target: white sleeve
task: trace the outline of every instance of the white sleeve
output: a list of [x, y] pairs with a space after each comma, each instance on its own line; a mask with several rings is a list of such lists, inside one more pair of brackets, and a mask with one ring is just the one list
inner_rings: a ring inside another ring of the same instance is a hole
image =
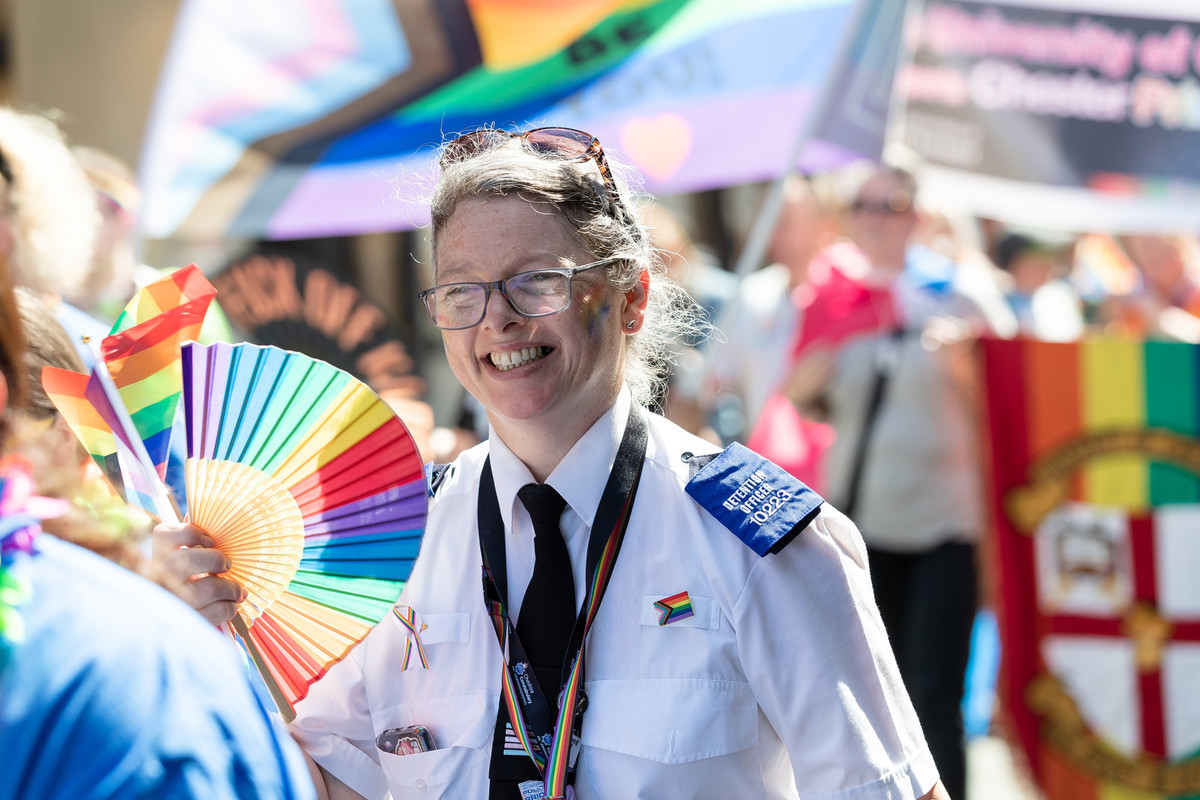
[[385, 797], [389, 790], [378, 758], [371, 713], [369, 708], [363, 670], [366, 649], [379, 630], [377, 625], [350, 653], [312, 685], [307, 696], [296, 705], [297, 718], [289, 725], [289, 731], [304, 750], [316, 763], [368, 800]]
[[898, 670], [873, 596], [862, 538], [849, 519], [826, 504], [816, 519], [789, 545], [757, 563], [735, 608], [735, 626], [743, 665], [761, 708], [787, 748], [801, 797], [891, 797], [912, 800], [931, 790], [939, 777]]

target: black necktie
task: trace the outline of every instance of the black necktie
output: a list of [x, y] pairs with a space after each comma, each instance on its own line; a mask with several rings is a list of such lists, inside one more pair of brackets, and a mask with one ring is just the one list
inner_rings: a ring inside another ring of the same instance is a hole
[[[532, 518], [535, 534], [534, 548], [535, 558], [533, 573], [521, 604], [516, 632], [547, 696], [555, 699], [560, 688], [561, 671], [576, 618], [575, 593], [570, 557], [558, 523], [567, 503], [550, 485], [527, 484], [519, 490], [518, 496]], [[549, 682], [541, 678], [544, 672]]]
[[[535, 559], [533, 574], [521, 603], [516, 632], [540, 686], [553, 711], [557, 711], [557, 698], [561, 688], [561, 673], [576, 618], [574, 585], [570, 559], [559, 524], [567, 502], [549, 485], [528, 484], [519, 490], [518, 497], [531, 515], [535, 533], [534, 547]], [[540, 778], [536, 767], [527, 755], [505, 756], [504, 740], [508, 714], [502, 701], [499, 707], [490, 771], [489, 800], [520, 800], [519, 782]]]

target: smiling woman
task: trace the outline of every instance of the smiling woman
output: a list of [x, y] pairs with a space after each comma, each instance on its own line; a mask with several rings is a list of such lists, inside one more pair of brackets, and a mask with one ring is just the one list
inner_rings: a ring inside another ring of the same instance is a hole
[[[433, 245], [437, 284], [459, 279], [458, 264], [441, 252], [449, 241], [452, 247], [458, 237], [444, 235], [460, 204], [508, 197], [521, 198], [534, 216], [557, 218], [580, 260], [567, 264], [568, 253], [542, 252], [542, 262], [520, 266], [516, 271], [583, 264], [602, 260], [608, 263], [603, 278], [619, 293], [630, 292], [652, 281], [655, 290], [646, 294], [646, 308], [625, 343], [624, 380], [640, 403], [647, 403], [654, 395], [656, 381], [662, 381], [672, 342], [702, 336], [702, 317], [678, 284], [669, 280], [642, 226], [634, 221], [631, 199], [620, 196], [609, 164], [598, 142], [580, 151], [569, 138], [564, 152], [553, 149], [552, 141], [538, 151], [526, 146], [525, 140], [511, 140], [506, 132], [485, 131], [467, 136], [474, 145], [468, 149], [448, 143], [443, 158], [443, 173], [432, 202]], [[503, 243], [494, 239], [484, 242], [485, 253]], [[597, 308], [588, 319], [595, 331]]]
[[510, 283], [566, 265], [592, 263], [595, 257], [581, 245], [567, 219], [552, 212], [552, 206], [513, 196], [463, 201], [437, 234], [437, 276], [461, 287], [464, 281], [508, 280], [511, 289], [499, 293], [473, 315], [480, 319], [470, 328], [444, 331], [444, 344], [450, 366], [461, 383], [487, 409], [490, 423], [503, 440], [521, 442], [517, 454], [539, 480], [545, 479], [578, 438], [613, 404], [620, 389], [626, 361], [625, 343], [644, 321], [647, 293], [640, 280], [625, 292], [614, 287], [599, 269], [583, 272], [563, 285], [563, 292], [552, 305], [557, 312], [530, 317], [515, 300]]
[[545, 129], [522, 135], [482, 130], [448, 143], [432, 205], [434, 285], [421, 294], [455, 375], [487, 411], [491, 436], [450, 465], [430, 467], [431, 506], [420, 554], [397, 608], [299, 702], [291, 728], [331, 796], [518, 798], [788, 798], [800, 791], [824, 797], [931, 797], [937, 778], [873, 604], [860, 536], [847, 519], [782, 470], [736, 444], [723, 452], [646, 409], [671, 342], [697, 328], [694, 308], [666, 276], [628, 194], [621, 193], [598, 140], [577, 130]]

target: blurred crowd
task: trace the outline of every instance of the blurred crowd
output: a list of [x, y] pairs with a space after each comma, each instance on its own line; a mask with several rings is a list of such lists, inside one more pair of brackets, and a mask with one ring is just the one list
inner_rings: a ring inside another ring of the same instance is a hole
[[[1014, 228], [997, 221], [964, 216], [950, 209], [923, 206], [914, 178], [912, 206], [895, 209], [889, 201], [874, 206], [855, 193], [875, 167], [859, 164], [838, 172], [787, 178], [783, 204], [767, 253], [766, 265], [738, 280], [708, 279], [714, 259], [688, 237], [679, 248], [665, 240], [663, 246], [676, 253], [693, 252], [687, 261], [700, 267], [680, 271], [717, 326], [713, 336], [699, 348], [699, 357], [683, 356], [678, 382], [687, 402], [704, 409], [704, 424], [723, 442], [750, 438], [769, 398], [794, 367], [794, 347], [806, 310], [812, 306], [814, 294], [833, 277], [855, 272], [857, 260], [883, 242], [903, 243], [906, 275], [939, 272], [972, 304], [970, 334], [1067, 342], [1091, 335], [1133, 336], [1188, 342], [1200, 342], [1200, 239], [1194, 233], [1113, 234], [1105, 231], [1063, 232], [1048, 222], [1046, 229]], [[663, 411], [680, 421], [680, 411], [669, 404]], [[691, 404], [682, 413], [695, 414]]]
[[740, 440], [803, 480], [854, 519], [866, 540], [875, 594], [905, 681], [950, 797], [965, 797], [967, 784], [963, 709], [967, 675], [980, 611], [989, 611], [993, 574], [980, 544], [986, 532], [981, 444], [981, 388], [974, 344], [982, 336], [1068, 342], [1094, 335], [1200, 342], [1200, 253], [1195, 236], [1018, 229], [923, 204], [914, 170], [860, 163], [837, 173], [787, 178], [766, 265], [736, 281], [712, 280], [713, 260], [679, 233], [677, 220], [660, 227], [672, 262], [687, 252], [688, 266], [673, 266], [715, 325], [706, 342], [682, 344], [663, 414], [722, 445]]

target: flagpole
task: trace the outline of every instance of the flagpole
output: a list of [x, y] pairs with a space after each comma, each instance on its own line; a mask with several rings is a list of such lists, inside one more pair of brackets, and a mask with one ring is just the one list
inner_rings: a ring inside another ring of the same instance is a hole
[[740, 279], [760, 264], [783, 206], [784, 185], [789, 175], [794, 172], [805, 148], [816, 134], [818, 127], [828, 116], [837, 99], [835, 91], [836, 78], [844, 66], [848, 64], [859, 32], [867, 20], [869, 8], [874, 4], [872, 0], [855, 0], [850, 19], [844, 30], [828, 73], [820, 89], [812, 110], [805, 119], [784, 171], [771, 185], [753, 225], [734, 271]]
[[161, 522], [178, 523], [183, 521], [178, 505], [164, 481], [160, 478], [148, 453], [140, 434], [135, 426], [98, 347], [93, 343], [91, 347], [95, 362], [92, 373], [97, 379], [113, 411], [126, 438], [130, 440], [129, 445], [135, 460], [141, 466], [149, 488], [153, 493], [152, 500]]

